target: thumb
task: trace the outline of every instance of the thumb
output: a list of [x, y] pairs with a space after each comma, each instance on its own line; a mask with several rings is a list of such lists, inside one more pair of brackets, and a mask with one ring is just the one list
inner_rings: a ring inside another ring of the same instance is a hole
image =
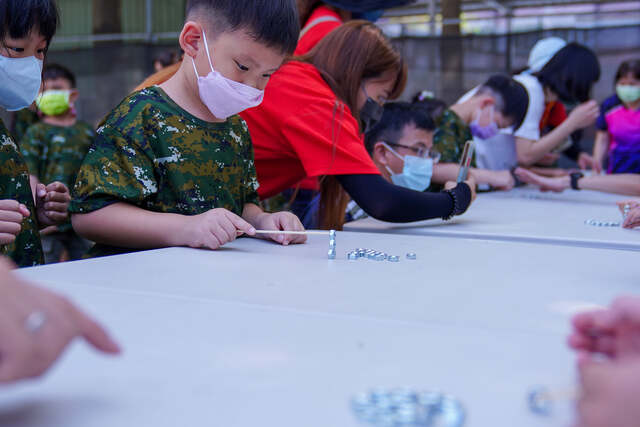
[[39, 183], [36, 185], [36, 193], [37, 197], [41, 198], [45, 197], [47, 192], [45, 184]]

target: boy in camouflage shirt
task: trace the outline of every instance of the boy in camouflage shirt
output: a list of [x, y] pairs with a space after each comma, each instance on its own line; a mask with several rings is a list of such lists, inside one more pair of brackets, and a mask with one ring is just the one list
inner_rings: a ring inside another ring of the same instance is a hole
[[[252, 146], [247, 126], [237, 113], [258, 104], [270, 76], [295, 48], [299, 32], [294, 0], [189, 0], [187, 7], [187, 20], [180, 37], [180, 44], [185, 52], [185, 58], [176, 74], [168, 82], [131, 94], [109, 115], [98, 129], [96, 142], [87, 155], [77, 178], [71, 209], [74, 229], [97, 243], [89, 254], [97, 256], [170, 246], [183, 246], [214, 249], [234, 240], [240, 234], [255, 235], [256, 229], [302, 231], [303, 227], [296, 216], [286, 212], [267, 214], [258, 207], [257, 182]], [[282, 244], [305, 242], [306, 237], [277, 234], [267, 236]]]
[[[73, 187], [82, 162], [95, 138], [95, 133], [89, 124], [77, 120], [73, 105], [78, 96], [75, 77], [71, 71], [59, 65], [52, 64], [45, 67], [43, 74], [43, 91], [35, 101], [43, 115], [42, 120], [29, 128], [20, 144], [21, 151], [30, 172], [32, 187], [41, 182], [46, 183], [58, 181], [63, 183], [68, 187]], [[64, 252], [70, 260], [80, 259], [89, 247], [88, 242], [77, 235], [72, 228], [70, 220], [63, 224], [43, 230], [42, 243], [46, 263], [59, 262]]]

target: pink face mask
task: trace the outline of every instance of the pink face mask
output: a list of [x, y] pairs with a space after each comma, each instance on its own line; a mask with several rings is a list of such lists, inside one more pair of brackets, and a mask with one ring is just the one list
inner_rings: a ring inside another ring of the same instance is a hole
[[211, 70], [209, 74], [205, 76], [199, 76], [193, 58], [192, 59], [193, 66], [196, 74], [199, 91], [199, 95], [202, 101], [216, 118], [224, 120], [245, 110], [260, 105], [264, 96], [264, 92], [253, 87], [228, 79], [214, 69], [209, 52], [206, 36], [203, 31], [203, 38]]

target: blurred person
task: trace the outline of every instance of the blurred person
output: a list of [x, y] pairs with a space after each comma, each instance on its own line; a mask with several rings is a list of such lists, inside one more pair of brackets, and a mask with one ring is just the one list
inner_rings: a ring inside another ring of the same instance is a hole
[[37, 377], [45, 373], [75, 338], [82, 338], [94, 348], [104, 353], [115, 355], [120, 353], [119, 346], [100, 325], [76, 307], [67, 299], [47, 290], [35, 286], [22, 280], [10, 270], [14, 267], [4, 257], [0, 257], [0, 384]]
[[[600, 64], [594, 53], [588, 48], [577, 43], [564, 44], [554, 39], [539, 40], [534, 49], [537, 59], [527, 71], [514, 76], [514, 79], [523, 85], [527, 91], [529, 101], [525, 118], [521, 127], [514, 132], [501, 133], [490, 139], [477, 138], [480, 152], [484, 152], [480, 166], [497, 170], [514, 168], [518, 165], [531, 166], [540, 163], [551, 164], [558, 158], [554, 151], [566, 143], [573, 133], [594, 124], [598, 114], [598, 107], [596, 102], [590, 99], [592, 87], [600, 79]], [[544, 117], [546, 105], [558, 102], [571, 106], [576, 105], [566, 119], [546, 135], [541, 136], [541, 123]], [[473, 91], [462, 97], [461, 102], [473, 95]]]
[[[64, 223], [68, 218], [69, 191], [65, 185], [59, 182], [54, 182], [48, 185], [39, 184], [32, 194], [27, 166], [9, 132], [0, 119], [0, 255], [9, 256], [20, 268], [43, 263], [43, 254], [39, 232], [40, 228]], [[55, 2], [51, 0], [1, 0], [0, 5], [0, 107], [10, 111], [17, 111], [29, 107], [35, 101], [41, 86], [42, 63], [57, 26], [58, 16]]]
[[623, 62], [618, 69], [615, 78], [615, 87], [616, 93], [603, 102], [601, 108], [601, 114], [596, 123], [597, 132], [593, 154], [595, 165], [594, 169], [598, 174], [602, 171], [606, 156], [608, 160], [608, 166], [606, 170], [608, 174], [623, 173], [640, 173], [640, 60], [636, 59]]
[[158, 72], [172, 65], [177, 63], [179, 59], [175, 51], [169, 50], [165, 50], [156, 56], [153, 63], [155, 72]]
[[[30, 173], [31, 188], [35, 189], [41, 183], [46, 184], [60, 182], [69, 188], [73, 187], [82, 162], [96, 137], [91, 125], [77, 119], [74, 105], [79, 95], [76, 85], [75, 75], [67, 68], [56, 64], [48, 64], [43, 71], [43, 85], [42, 90], [36, 101], [38, 108], [42, 115], [42, 120], [29, 128], [20, 144], [20, 149]], [[75, 233], [69, 219], [63, 224], [41, 231], [45, 263], [59, 262], [64, 252], [70, 260], [79, 260], [89, 247], [89, 243]]]

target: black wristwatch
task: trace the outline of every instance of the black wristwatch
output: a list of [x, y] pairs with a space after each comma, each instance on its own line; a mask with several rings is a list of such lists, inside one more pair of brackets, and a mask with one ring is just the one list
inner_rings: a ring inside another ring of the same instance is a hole
[[580, 172], [575, 172], [570, 174], [571, 184], [571, 189], [579, 191], [580, 189], [578, 185], [578, 180], [584, 177], [584, 174]]

